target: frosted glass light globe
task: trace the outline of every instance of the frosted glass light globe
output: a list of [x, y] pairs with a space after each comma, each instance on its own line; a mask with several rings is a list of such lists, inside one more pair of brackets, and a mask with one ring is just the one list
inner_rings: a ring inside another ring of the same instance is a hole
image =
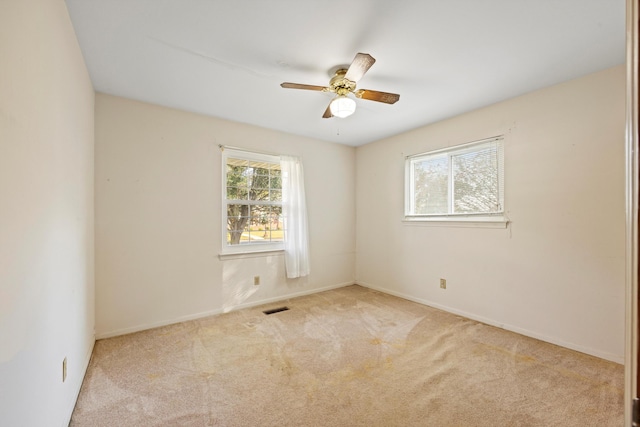
[[344, 118], [349, 116], [355, 112], [356, 107], [356, 103], [354, 100], [343, 95], [335, 98], [330, 104], [330, 110], [332, 115], [340, 118]]

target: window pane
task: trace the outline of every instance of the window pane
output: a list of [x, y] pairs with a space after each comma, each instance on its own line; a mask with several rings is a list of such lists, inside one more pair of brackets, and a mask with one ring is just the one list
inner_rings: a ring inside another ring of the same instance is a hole
[[281, 177], [278, 173], [278, 175], [272, 175], [270, 178], [270, 188], [273, 189], [281, 189], [282, 187], [282, 182]]
[[227, 199], [230, 200], [247, 200], [248, 194], [248, 190], [244, 187], [227, 187]]
[[263, 169], [257, 168], [253, 170], [254, 174], [252, 178], [252, 188], [257, 189], [269, 189], [269, 180], [268, 169]]
[[244, 238], [244, 241], [248, 239], [247, 233], [250, 216], [250, 206], [245, 204], [227, 204], [227, 243], [231, 245], [240, 244]]
[[248, 176], [248, 168], [243, 166], [237, 166], [227, 165], [227, 186], [247, 187], [249, 183], [247, 178]]
[[429, 214], [440, 214], [448, 212], [448, 160], [446, 156], [438, 156], [422, 160], [417, 160], [413, 162], [414, 182], [414, 214], [420, 215]]
[[255, 170], [256, 175], [265, 176], [269, 176], [269, 165], [265, 163], [261, 163], [263, 164], [254, 164]]
[[282, 207], [277, 206], [253, 205], [249, 207], [250, 214], [248, 220], [244, 226], [242, 236], [239, 243], [269, 243], [273, 241], [283, 241], [283, 234], [281, 216]]
[[454, 213], [488, 213], [500, 211], [498, 189], [498, 173], [497, 150], [495, 146], [480, 150], [453, 156], [452, 161], [453, 187], [453, 203]]
[[267, 188], [251, 188], [249, 191], [249, 200], [265, 201], [269, 201], [269, 189]]
[[282, 201], [282, 191], [280, 190], [271, 190], [270, 195], [270, 200], [273, 201]]

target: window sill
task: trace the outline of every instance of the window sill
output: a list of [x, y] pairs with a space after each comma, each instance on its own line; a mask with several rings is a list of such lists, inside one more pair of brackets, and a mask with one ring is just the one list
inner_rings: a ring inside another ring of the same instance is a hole
[[476, 217], [404, 217], [403, 224], [412, 226], [416, 225], [421, 226], [439, 226], [460, 227], [483, 228], [495, 228], [502, 229], [507, 228], [509, 221], [505, 216], [497, 215], [498, 216]]
[[278, 249], [274, 250], [262, 250], [247, 252], [223, 253], [219, 254], [218, 257], [221, 261], [239, 259], [254, 258], [259, 257], [276, 256], [280, 256], [284, 255], [284, 249]]

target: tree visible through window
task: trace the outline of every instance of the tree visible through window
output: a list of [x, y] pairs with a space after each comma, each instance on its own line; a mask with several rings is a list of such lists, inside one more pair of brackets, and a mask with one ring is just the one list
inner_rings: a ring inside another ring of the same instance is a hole
[[282, 178], [279, 157], [231, 150], [225, 150], [223, 158], [225, 170], [224, 175], [226, 215], [225, 247], [257, 245], [266, 246], [281, 245], [284, 239], [284, 232], [282, 212]]
[[406, 199], [405, 216], [416, 216], [481, 215], [498, 214], [504, 212], [503, 189], [503, 147], [502, 138], [492, 138], [492, 139], [408, 157], [406, 163]]

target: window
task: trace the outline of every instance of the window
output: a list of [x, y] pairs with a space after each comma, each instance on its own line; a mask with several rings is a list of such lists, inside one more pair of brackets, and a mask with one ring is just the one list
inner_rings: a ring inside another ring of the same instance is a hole
[[458, 146], [407, 157], [405, 167], [406, 178], [405, 183], [405, 219], [410, 220], [481, 220], [492, 220], [503, 215], [504, 207], [503, 140], [501, 136]]
[[283, 249], [284, 233], [284, 221], [282, 213], [282, 178], [280, 160], [279, 156], [274, 156], [228, 149], [223, 150], [223, 240], [223, 253], [251, 252]]

